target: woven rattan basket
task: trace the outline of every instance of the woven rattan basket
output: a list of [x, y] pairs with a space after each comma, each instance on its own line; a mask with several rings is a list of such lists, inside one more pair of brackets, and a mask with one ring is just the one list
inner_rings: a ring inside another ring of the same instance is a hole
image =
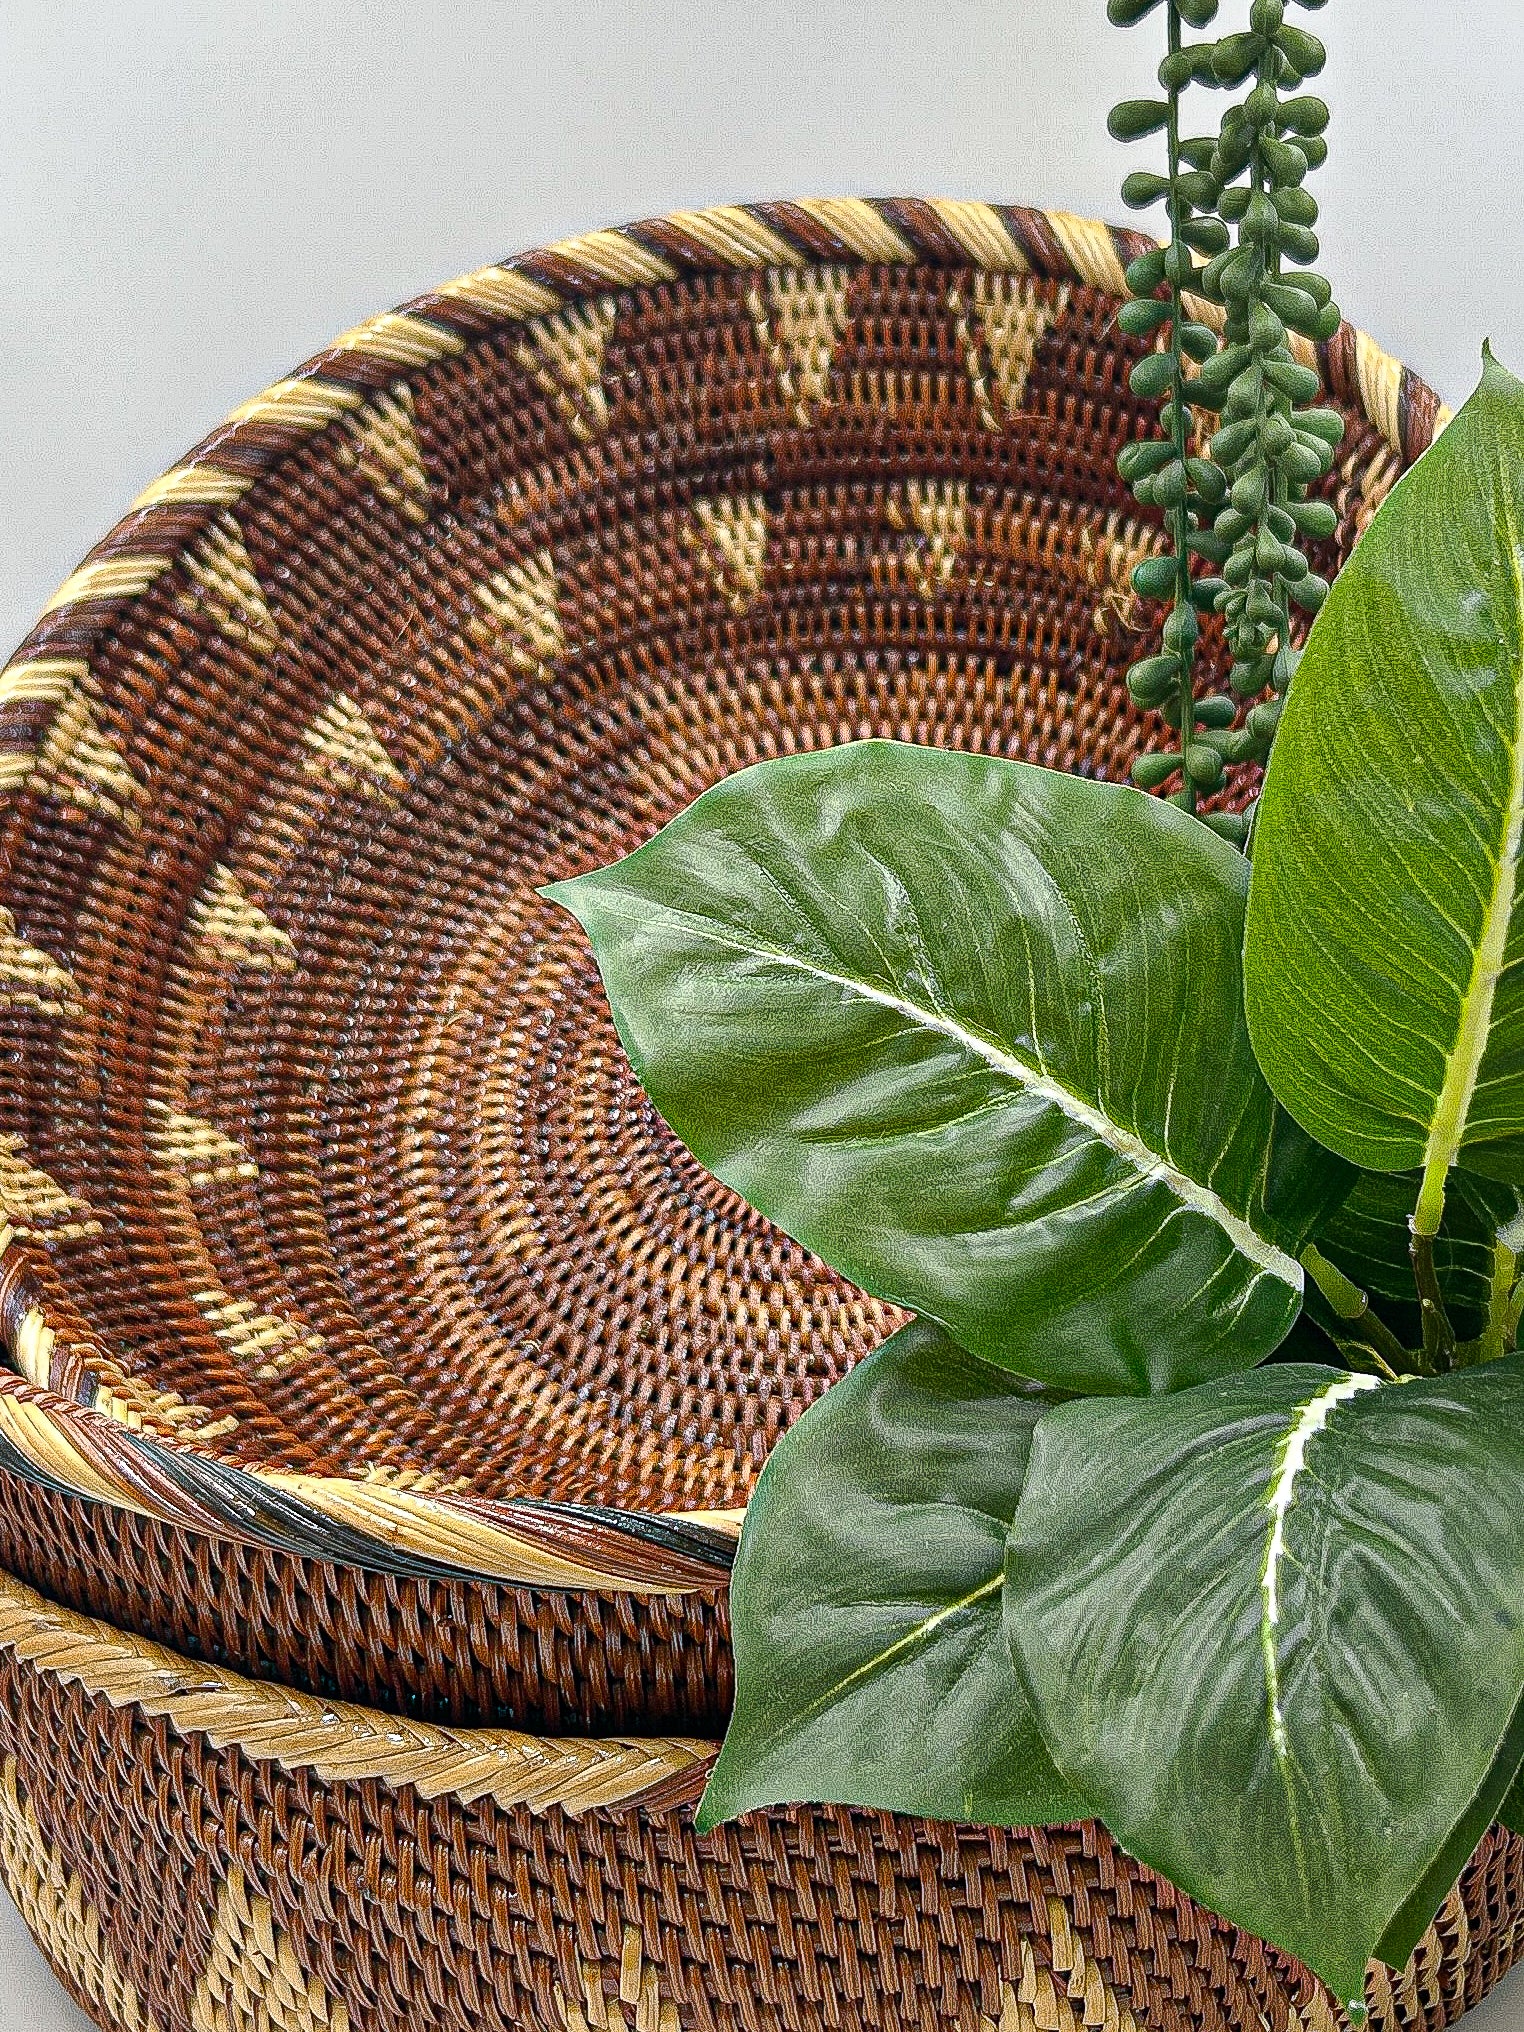
[[[6, 1793], [13, 1884], [79, 1991], [115, 2023], [172, 2026], [539, 2024], [558, 2032], [867, 2024], [999, 2026], [1290, 2024], [1286, 1971], [1119, 1860], [1096, 1830], [1010, 1839], [832, 1812], [772, 1817], [695, 1846], [676, 1792], [577, 1821], [552, 1785], [530, 1812], [469, 1761], [521, 1752], [430, 1735], [428, 1725], [713, 1736], [730, 1704], [724, 1584], [739, 1511], [772, 1439], [897, 1319], [748, 1212], [685, 1157], [632, 1083], [580, 934], [534, 890], [627, 850], [719, 776], [760, 756], [880, 732], [1121, 776], [1138, 741], [1120, 676], [1152, 622], [1127, 577], [1156, 541], [1115, 480], [1115, 450], [1140, 424], [1113, 315], [1134, 236], [1065, 215], [973, 203], [850, 199], [728, 208], [594, 234], [476, 273], [363, 326], [244, 408], [157, 483], [67, 582], [0, 679], [0, 1333], [0, 1563], [61, 1607], [13, 1595]], [[1433, 394], [1349, 327], [1313, 352], [1351, 427], [1326, 489], [1341, 513], [1328, 571], [1442, 416]], [[1439, 2023], [1507, 1962], [1521, 1855], [1493, 1835], [1391, 2023]], [[228, 1693], [274, 1721], [204, 1728], [196, 1698], [154, 1706], [133, 1632], [292, 1691]], [[444, 1761], [404, 1785], [395, 1748], [318, 1761], [302, 1691], [406, 1716]], [[101, 1683], [55, 1663], [80, 1637], [66, 1610], [103, 1619]], [[250, 1955], [284, 2000], [255, 2012]]]
[[[710, 1746], [688, 1739], [552, 1738], [413, 1723], [238, 1679], [50, 1605], [21, 1584], [0, 1580], [0, 1872], [59, 1974], [83, 2006], [114, 2032], [801, 2032], [840, 2027], [888, 2032], [1334, 2032], [1339, 2020], [1304, 1969], [1206, 1915], [1119, 1853], [1095, 1825], [1002, 1835], [832, 1808], [763, 1814], [696, 1841], [691, 1816]], [[1514, 1958], [1521, 1921], [1520, 1841], [1495, 1830], [1399, 1978], [1374, 1967], [1368, 1986], [1374, 2032], [1443, 2025], [1480, 1997]]]

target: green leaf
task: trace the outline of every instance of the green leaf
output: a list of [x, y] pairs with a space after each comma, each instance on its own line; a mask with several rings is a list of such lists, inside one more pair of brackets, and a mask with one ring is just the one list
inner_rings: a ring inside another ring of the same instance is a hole
[[1365, 1967], [1489, 1779], [1524, 1685], [1524, 1540], [1516, 1525], [1524, 1469], [1524, 1362], [1515, 1357], [1483, 1368], [1394, 1386], [1316, 1366], [1275, 1365], [1145, 1403], [1112, 1398], [1062, 1405], [1039, 1423], [1009, 1547], [1006, 1629], [1053, 1758], [1125, 1847], [1209, 1907], [1303, 1959], [1347, 2002], [1359, 1997]]
[[1524, 810], [1524, 389], [1488, 356], [1481, 385], [1432, 448], [1396, 486], [1336, 582], [1310, 634], [1285, 708], [1259, 807], [1247, 931], [1246, 986], [1250, 1027], [1261, 1065], [1284, 1105], [1322, 1142], [1369, 1170], [1423, 1172], [1417, 1219], [1424, 1233], [1436, 1231], [1452, 1164], [1524, 1186], [1524, 924], [1517, 879]]
[[1417, 1886], [1387, 1928], [1377, 1948], [1377, 1956], [1395, 1968], [1403, 1969], [1492, 1822], [1505, 1808], [1524, 1755], [1524, 1698], [1516, 1707], [1503, 1743], [1479, 1792], [1448, 1837]]
[[1001, 1594], [1006, 1534], [1017, 1504], [1033, 1426], [1055, 1399], [962, 1351], [931, 1323], [917, 1322], [896, 1334], [805, 1413], [771, 1453], [748, 1509], [730, 1590], [738, 1688], [733, 1720], [698, 1813], [701, 1831], [758, 1806], [801, 1800], [855, 1804], [986, 1825], [1027, 1825], [1086, 1818], [1087, 1807], [1054, 1771], [1013, 1666], [1002, 1630]]
[[1255, 1066], [1242, 1012], [1243, 859], [1185, 813], [1127, 787], [1089, 782], [1010, 761], [886, 742], [868, 742], [761, 764], [717, 786], [623, 863], [549, 889], [590, 932], [625, 1049], [654, 1103], [702, 1163], [858, 1285], [942, 1322], [972, 1352], [1068, 1389], [1162, 1390], [1261, 1360], [1289, 1330], [1303, 1286], [1296, 1254], [1317, 1215], [1347, 1187], [1348, 1174], [1279, 1113]]
[[1499, 1808], [1496, 1817], [1500, 1823], [1515, 1833], [1524, 1835], [1524, 1777], [1516, 1775]]
[[[1347, 1200], [1325, 1219], [1314, 1238], [1325, 1255], [1372, 1298], [1381, 1301], [1383, 1314], [1410, 1346], [1417, 1346], [1420, 1336], [1417, 1296], [1410, 1256], [1409, 1218], [1417, 1200], [1421, 1174], [1364, 1173], [1358, 1178]], [[1434, 1248], [1435, 1265], [1451, 1319], [1463, 1337], [1479, 1333], [1487, 1314], [1495, 1241], [1520, 1215], [1520, 1196], [1513, 1188], [1460, 1171], [1451, 1173], [1443, 1220]]]

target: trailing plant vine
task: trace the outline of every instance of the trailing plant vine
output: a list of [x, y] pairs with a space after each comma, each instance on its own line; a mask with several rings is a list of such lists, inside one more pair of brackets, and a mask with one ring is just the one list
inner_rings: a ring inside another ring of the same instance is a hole
[[[1313, 341], [1331, 336], [1340, 322], [1328, 283], [1308, 265], [1318, 257], [1317, 206], [1305, 179], [1326, 157], [1327, 106], [1300, 88], [1324, 66], [1322, 42], [1286, 19], [1286, 0], [1253, 0], [1247, 29], [1187, 44], [1183, 31], [1213, 25], [1219, 0], [1108, 0], [1111, 22], [1131, 27], [1164, 8], [1168, 46], [1158, 74], [1163, 97], [1121, 102], [1109, 117], [1113, 137], [1131, 142], [1164, 133], [1166, 171], [1132, 173], [1123, 184], [1123, 200], [1137, 209], [1165, 201], [1170, 238], [1129, 264], [1121, 327], [1158, 348], [1135, 365], [1130, 383], [1140, 398], [1161, 400], [1159, 437], [1124, 447], [1118, 467], [1140, 503], [1163, 515], [1168, 551], [1135, 567], [1133, 584], [1141, 596], [1170, 602], [1158, 650], [1132, 665], [1127, 683], [1137, 705], [1157, 711], [1177, 741], [1138, 757], [1134, 780], [1152, 790], [1181, 774], [1174, 800], [1192, 811], [1234, 764], [1265, 761], [1297, 661], [1291, 610], [1316, 614], [1329, 588], [1310, 567], [1304, 546], [1334, 533], [1334, 511], [1306, 492], [1329, 468], [1344, 427], [1337, 411], [1318, 405], [1319, 375], [1294, 355], [1292, 335]], [[1202, 614], [1221, 613], [1231, 657], [1229, 691], [1197, 697], [1194, 668]], [[1181, 137], [1182, 100], [1191, 85], [1248, 93], [1225, 109], [1215, 138]], [[1245, 837], [1247, 818], [1213, 814], [1207, 822], [1231, 840]], [[1198, 412], [1218, 418], [1209, 449], [1194, 444]], [[1221, 306], [1221, 341], [1191, 302]], [[1240, 724], [1238, 700], [1257, 698]]]

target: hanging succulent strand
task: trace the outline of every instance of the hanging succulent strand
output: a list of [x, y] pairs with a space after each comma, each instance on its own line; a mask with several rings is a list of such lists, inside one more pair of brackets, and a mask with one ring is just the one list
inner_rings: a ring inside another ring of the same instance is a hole
[[[1331, 536], [1336, 518], [1326, 503], [1306, 499], [1307, 487], [1328, 470], [1344, 427], [1337, 411], [1316, 406], [1319, 376], [1292, 353], [1292, 333], [1311, 341], [1331, 336], [1340, 321], [1328, 284], [1304, 265], [1317, 258], [1317, 207], [1304, 182], [1326, 156], [1327, 107], [1299, 89], [1325, 62], [1321, 41], [1285, 20], [1287, 0], [1253, 0], [1247, 30], [1186, 46], [1181, 25], [1204, 28], [1216, 18], [1218, 0], [1166, 0], [1169, 48], [1159, 73], [1164, 100], [1126, 102], [1112, 112], [1111, 132], [1125, 140], [1164, 130], [1168, 143], [1167, 176], [1130, 176], [1122, 195], [1133, 206], [1167, 200], [1171, 243], [1131, 263], [1121, 324], [1136, 337], [1168, 335], [1168, 352], [1139, 361], [1132, 384], [1137, 394], [1168, 394], [1160, 419], [1168, 443], [1150, 439], [1126, 448], [1118, 465], [1140, 502], [1163, 510], [1171, 557], [1148, 560], [1133, 576], [1140, 595], [1173, 600], [1159, 653], [1132, 667], [1128, 685], [1138, 705], [1155, 709], [1180, 736], [1178, 746], [1140, 756], [1133, 774], [1143, 787], [1158, 788], [1179, 770], [1186, 808], [1220, 786], [1227, 766], [1266, 759], [1296, 662], [1291, 610], [1316, 613], [1328, 587], [1309, 567], [1302, 545]], [[1231, 659], [1231, 695], [1194, 698], [1196, 615], [1210, 606], [1222, 613]], [[1226, 110], [1215, 141], [1179, 138], [1180, 99], [1191, 83], [1249, 93]], [[1192, 409], [1218, 416], [1208, 458], [1188, 456]], [[1187, 313], [1190, 294], [1223, 307], [1223, 344]], [[1157, 10], [1162, 0], [1110, 0], [1109, 17], [1129, 26]], [[1214, 816], [1208, 821], [1229, 838], [1244, 838], [1248, 820]], [[1221, 570], [1221, 579], [1191, 577], [1192, 555]], [[1235, 700], [1263, 695], [1238, 725]], [[1294, 0], [1307, 9], [1325, 0]]]
[[[1193, 810], [1197, 787], [1187, 763], [1200, 723], [1232, 724], [1233, 701], [1196, 700], [1194, 676], [1200, 612], [1211, 612], [1222, 584], [1192, 574], [1193, 535], [1206, 528], [1228, 492], [1225, 477], [1210, 459], [1192, 455], [1194, 424], [1187, 360], [1197, 367], [1215, 355], [1218, 343], [1211, 328], [1187, 317], [1183, 295], [1200, 282], [1196, 254], [1223, 252], [1229, 242], [1225, 226], [1197, 208], [1217, 195], [1208, 178], [1185, 174], [1180, 127], [1180, 96], [1189, 76], [1181, 24], [1203, 27], [1215, 16], [1217, 0], [1166, 0], [1169, 50], [1159, 75], [1165, 98], [1124, 102], [1113, 110], [1109, 124], [1113, 137], [1134, 141], [1164, 130], [1167, 146], [1167, 173], [1135, 172], [1123, 184], [1124, 201], [1135, 208], [1166, 200], [1170, 231], [1168, 246], [1137, 257], [1126, 272], [1133, 299], [1119, 313], [1120, 326], [1134, 337], [1152, 339], [1158, 349], [1134, 365], [1129, 384], [1142, 399], [1162, 398], [1160, 421], [1165, 440], [1144, 440], [1124, 448], [1118, 467], [1140, 503], [1162, 510], [1169, 551], [1136, 566], [1132, 583], [1142, 597], [1171, 601], [1159, 651], [1134, 665], [1127, 678], [1135, 703], [1158, 711], [1179, 736], [1180, 747], [1141, 758], [1134, 773], [1145, 787], [1159, 787], [1178, 770], [1184, 772], [1176, 800]], [[1154, 10], [1160, 0], [1110, 0], [1108, 15], [1115, 25], [1132, 25]]]

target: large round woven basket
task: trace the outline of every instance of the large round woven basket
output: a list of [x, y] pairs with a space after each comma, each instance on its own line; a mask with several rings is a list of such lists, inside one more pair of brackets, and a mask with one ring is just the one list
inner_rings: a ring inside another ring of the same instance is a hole
[[[1136, 237], [1070, 216], [989, 204], [851, 199], [724, 208], [591, 235], [474, 274], [364, 325], [250, 403], [156, 484], [65, 584], [0, 679], [0, 1325], [14, 1371], [0, 1376], [0, 1560], [62, 1601], [261, 1676], [448, 1719], [556, 1727], [719, 1726], [729, 1700], [722, 1592], [738, 1511], [775, 1435], [897, 1319], [744, 1208], [686, 1158], [632, 1082], [580, 933], [535, 888], [626, 852], [721, 774], [765, 755], [877, 733], [1015, 755], [1110, 777], [1125, 774], [1138, 739], [1120, 675], [1156, 619], [1131, 594], [1129, 568], [1158, 541], [1117, 483], [1114, 453], [1140, 423], [1113, 314]], [[1308, 358], [1351, 424], [1327, 489], [1341, 516], [1327, 571], [1440, 419], [1434, 395], [1348, 326]]]
[[[550, 1738], [504, 1730], [445, 1730], [246, 1681], [57, 1608], [18, 1583], [0, 1580], [0, 1874], [66, 1985], [109, 2032], [808, 2032], [835, 2027], [891, 2032], [1333, 2032], [1342, 2021], [1305, 1970], [1198, 1909], [1117, 1851], [1096, 1825], [1003, 1834], [835, 1808], [762, 1813], [699, 1841], [690, 1814], [712, 1749], [688, 1738]], [[1400, 1976], [1373, 1965], [1367, 1986], [1373, 2032], [1443, 2026], [1481, 1996], [1513, 1960], [1524, 1917], [1519, 1838], [1493, 1831]]]

